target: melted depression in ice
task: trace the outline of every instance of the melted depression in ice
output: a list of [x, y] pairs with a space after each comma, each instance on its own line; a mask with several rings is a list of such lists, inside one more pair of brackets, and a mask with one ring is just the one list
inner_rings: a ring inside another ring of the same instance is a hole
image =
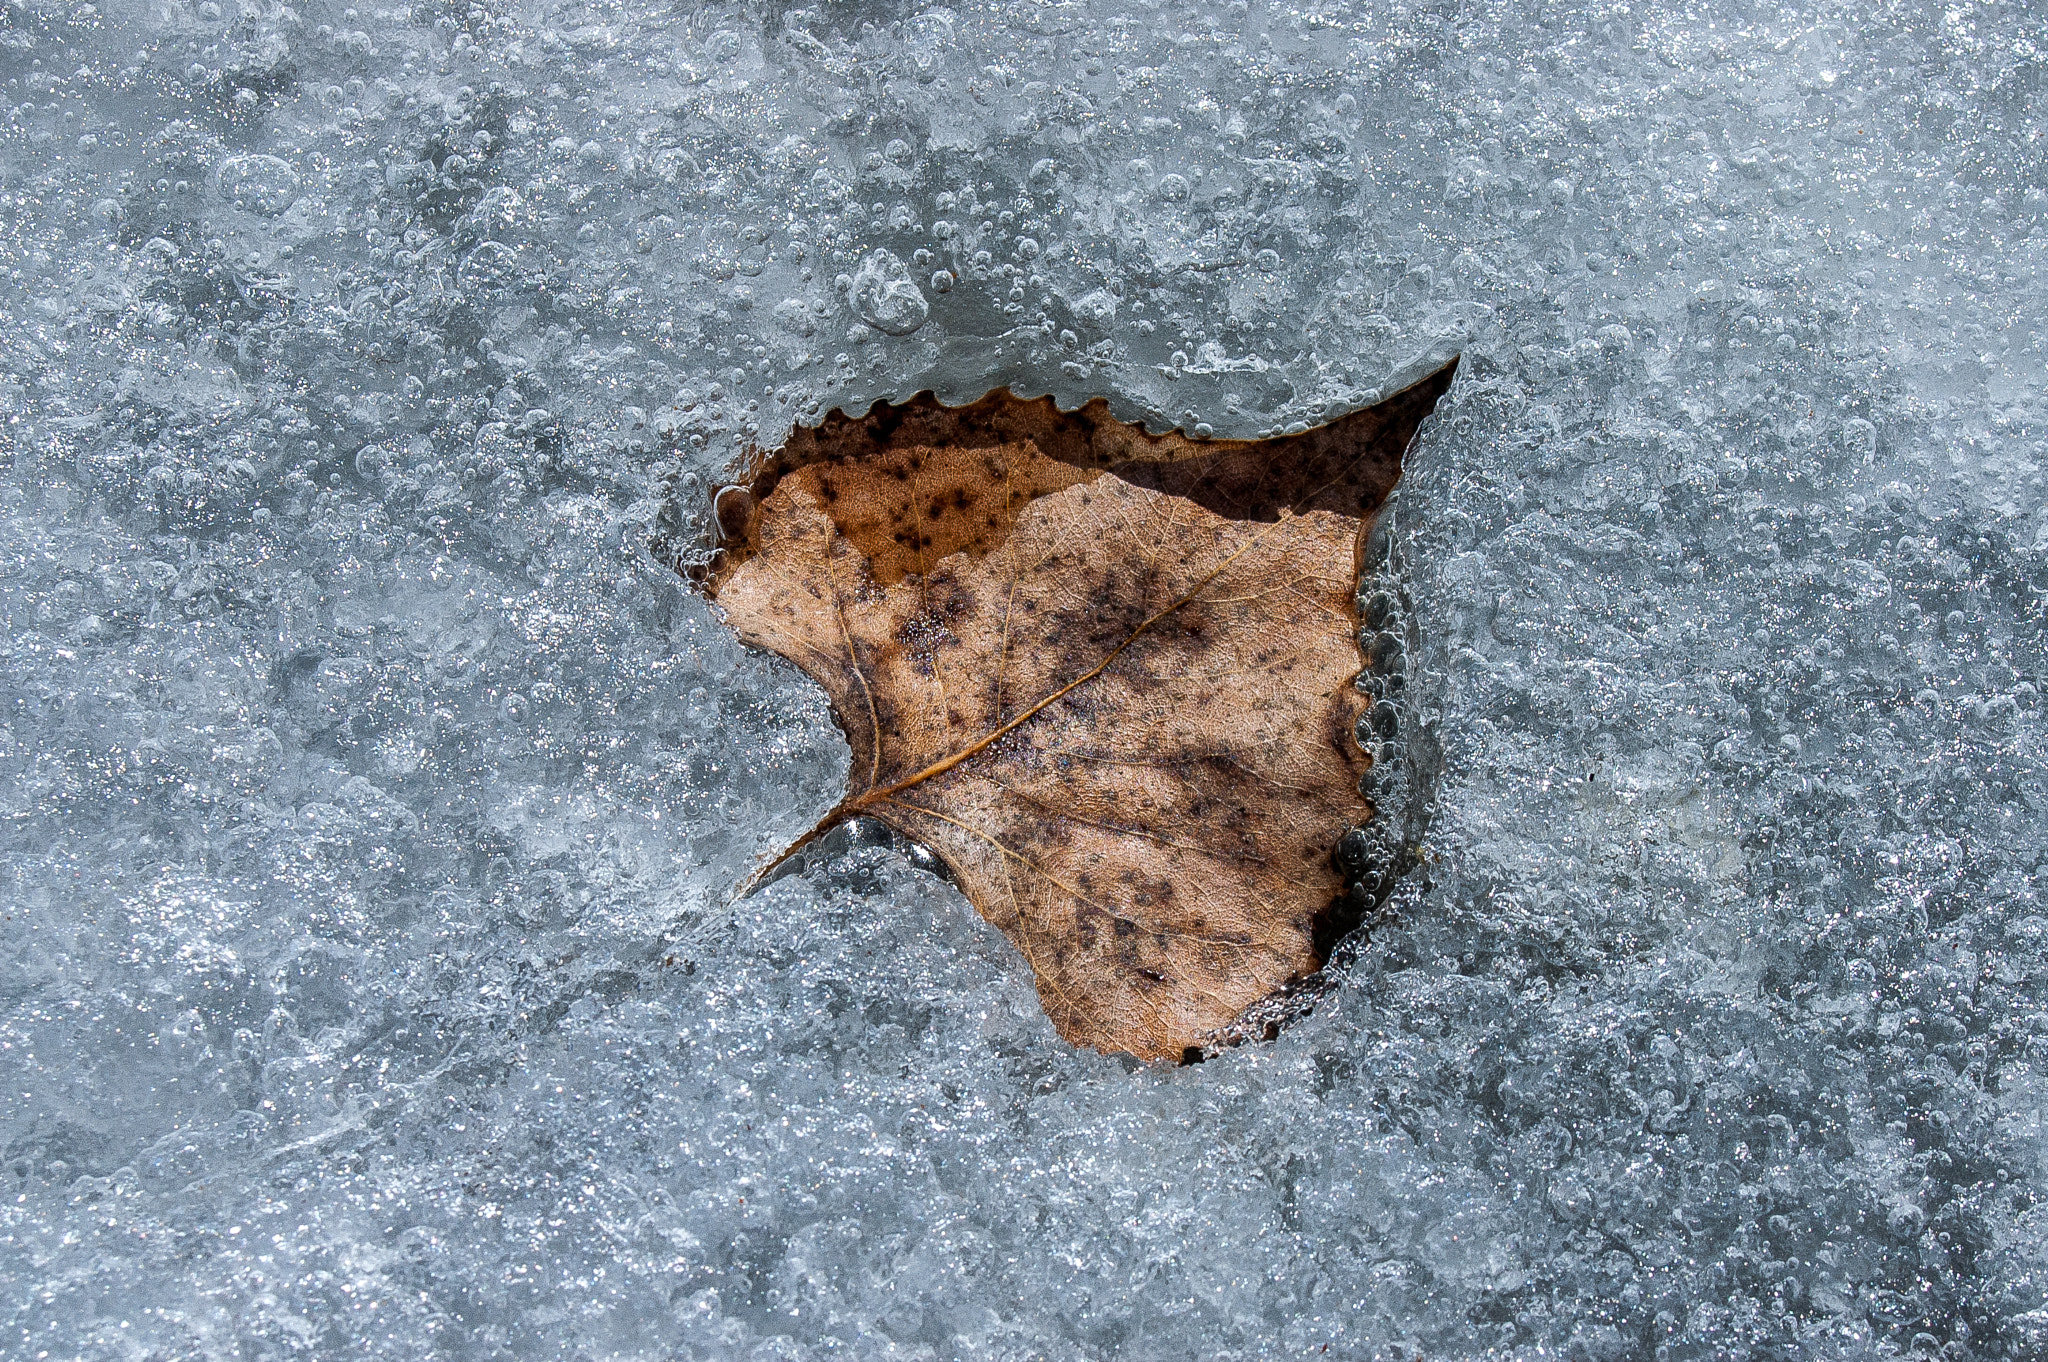
[[[1410, 7], [1072, 3], [904, 9], [17, 0], [0, 13], [0, 267], [9, 283], [0, 335], [0, 763], [0, 1075], [0, 1262], [10, 1351], [24, 1356], [1147, 1357], [2028, 1357], [2048, 1346], [2043, 1220], [2043, 731], [2042, 54], [2024, 6], [1789, 11], [1728, 4], [1685, 24], [1615, 5], [1524, 16]], [[1195, 1068], [1145, 1070], [1061, 1045], [1003, 940], [899, 849], [855, 838], [736, 904], [726, 890], [838, 797], [846, 753], [815, 688], [734, 641], [673, 570], [744, 449], [825, 412], [931, 389], [953, 402], [1005, 385], [1208, 436], [1282, 434], [1367, 404], [1456, 354], [1459, 380], [1415, 450], [1371, 581], [1389, 855], [1415, 865], [1309, 1018]]]

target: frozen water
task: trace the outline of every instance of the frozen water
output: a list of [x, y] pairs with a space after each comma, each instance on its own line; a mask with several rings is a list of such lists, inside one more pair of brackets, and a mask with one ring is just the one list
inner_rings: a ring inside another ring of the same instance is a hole
[[[1563, 1356], [1575, 1358], [2038, 1357], [2048, 1348], [2048, 997], [2043, 681], [2048, 55], [2029, 3], [1646, 7], [1021, 0], [986, 7], [326, 0], [7, 0], [0, 8], [0, 408], [0, 764], [0, 1168], [0, 1351], [11, 1357], [1105, 1358]], [[744, 446], [827, 410], [930, 388], [959, 400], [1001, 383], [1222, 435], [1280, 432], [1363, 404], [1457, 352], [1461, 377], [1411, 458], [1380, 593], [1406, 684], [1389, 700], [1418, 862], [1310, 1017], [1195, 1068], [1159, 1072], [1063, 1048], [1036, 1010], [1022, 965], [956, 894], [887, 847], [859, 843], [732, 906], [724, 891], [836, 797], [846, 758], [815, 689], [734, 643], [668, 569]]]

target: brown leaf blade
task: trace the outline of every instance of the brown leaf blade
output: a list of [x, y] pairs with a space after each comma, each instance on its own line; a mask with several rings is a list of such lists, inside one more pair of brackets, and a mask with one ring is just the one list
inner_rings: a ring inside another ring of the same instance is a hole
[[735, 538], [706, 585], [743, 639], [791, 659], [825, 687], [854, 754], [848, 796], [820, 828], [857, 814], [876, 816], [940, 854], [975, 907], [1009, 936], [1031, 965], [1046, 1012], [1069, 1041], [1150, 1059], [1177, 1058], [1260, 999], [1318, 969], [1343, 885], [1329, 851], [1346, 827], [1372, 816], [1357, 786], [1370, 761], [1356, 744], [1355, 552], [1364, 519], [1385, 497], [1412, 431], [1448, 384], [1448, 369], [1385, 404], [1289, 441], [1198, 444], [1116, 423], [1097, 402], [1075, 414], [997, 394], [959, 410], [922, 400], [804, 432], [764, 467], [741, 514], [721, 506]]

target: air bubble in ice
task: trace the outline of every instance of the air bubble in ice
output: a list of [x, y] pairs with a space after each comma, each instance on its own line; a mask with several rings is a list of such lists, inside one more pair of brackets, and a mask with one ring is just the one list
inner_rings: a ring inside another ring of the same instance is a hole
[[432, 176], [432, 166], [406, 159], [395, 159], [385, 167], [384, 176], [387, 187], [396, 193], [421, 185]]
[[1363, 650], [1363, 660], [1366, 668], [1382, 675], [1393, 673], [1401, 667], [1404, 660], [1404, 645], [1399, 636], [1390, 632], [1379, 632], [1369, 636]]
[[1157, 192], [1160, 198], [1168, 202], [1184, 202], [1190, 195], [1189, 180], [1175, 172], [1162, 177], [1157, 187]]
[[301, 178], [288, 163], [274, 155], [254, 154], [233, 157], [222, 163], [218, 180], [221, 197], [238, 209], [267, 216], [280, 214], [299, 198]]
[[1072, 312], [1077, 320], [1096, 327], [1105, 327], [1114, 320], [1118, 309], [1118, 299], [1105, 289], [1097, 289], [1084, 294], [1072, 303]]
[[921, 328], [929, 317], [929, 305], [923, 294], [909, 278], [904, 261], [888, 249], [875, 249], [863, 260], [847, 286], [856, 311], [871, 327], [893, 336], [907, 336]]

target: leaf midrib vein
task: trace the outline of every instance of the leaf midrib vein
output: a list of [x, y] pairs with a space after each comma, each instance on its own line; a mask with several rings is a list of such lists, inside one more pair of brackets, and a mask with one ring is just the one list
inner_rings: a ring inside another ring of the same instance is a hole
[[[1199, 593], [1252, 550], [1263, 544], [1268, 536], [1294, 519], [1285, 513], [1280, 521], [1254, 536], [1230, 554], [1177, 599], [1140, 623], [1089, 671], [1020, 712], [1013, 720], [1003, 723], [977, 741], [907, 777], [884, 787], [872, 789], [843, 803], [839, 812], [843, 815], [856, 812], [942, 774], [979, 754], [1067, 695], [1101, 675], [1130, 646], [1163, 619], [1192, 602]], [[875, 751], [879, 768], [879, 727]]]

